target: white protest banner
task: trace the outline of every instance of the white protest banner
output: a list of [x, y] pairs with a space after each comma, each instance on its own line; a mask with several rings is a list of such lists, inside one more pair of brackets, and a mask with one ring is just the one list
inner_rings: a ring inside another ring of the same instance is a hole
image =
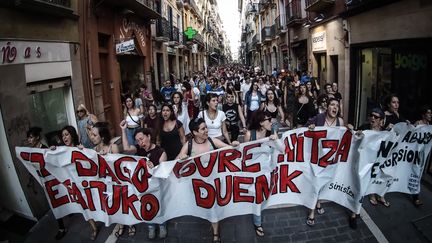
[[[316, 127], [313, 131], [303, 128], [285, 132], [281, 139], [275, 141], [261, 140], [242, 144], [235, 148], [228, 147], [199, 155], [184, 161], [174, 161], [164, 162], [154, 169], [148, 170], [146, 164], [147, 158], [117, 154], [99, 155], [92, 150], [60, 147], [53, 151], [49, 150], [17, 147], [16, 154], [33, 175], [37, 177], [45, 191], [56, 218], [72, 213], [82, 213], [86, 219], [93, 218], [106, 224], [119, 223], [130, 225], [142, 222], [161, 223], [173, 218], [186, 215], [199, 217], [215, 222], [227, 217], [253, 213], [259, 215], [262, 209], [274, 205], [295, 204], [313, 208], [318, 199], [331, 200], [357, 213], [361, 206], [361, 198], [368, 193], [381, 191], [398, 191], [408, 193], [418, 192], [419, 179], [431, 147], [431, 126], [414, 128], [409, 126], [395, 126], [396, 132], [379, 132], [365, 131], [360, 137], [345, 128], [332, 128]], [[392, 178], [391, 187], [376, 184], [370, 185], [375, 181], [384, 181]], [[401, 152], [399, 145], [403, 147], [402, 158], [407, 161], [397, 160], [397, 167], [393, 158], [398, 158]]]
[[426, 162], [431, 150], [432, 140], [431, 126], [427, 126], [423, 125], [415, 127], [413, 125], [405, 123], [397, 123], [393, 129], [394, 133], [386, 139], [381, 140], [371, 168], [371, 182], [365, 194], [375, 193], [382, 195], [388, 192], [400, 192], [410, 194], [418, 194], [420, 191], [420, 180]]

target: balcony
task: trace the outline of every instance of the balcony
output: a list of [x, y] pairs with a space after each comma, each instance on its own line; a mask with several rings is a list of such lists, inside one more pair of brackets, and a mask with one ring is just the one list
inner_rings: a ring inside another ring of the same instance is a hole
[[178, 43], [179, 41], [179, 29], [177, 27], [173, 27], [169, 30], [171, 30], [170, 33], [170, 41], [173, 41]]
[[250, 51], [255, 51], [256, 49], [256, 47], [258, 43], [258, 35], [255, 34], [252, 38], [251, 44], [250, 47]]
[[297, 25], [301, 25], [303, 22], [301, 12], [301, 0], [292, 0], [294, 1], [290, 2], [286, 8], [286, 19], [287, 25], [288, 27], [292, 27]]
[[115, 7], [128, 9], [132, 11], [137, 15], [145, 19], [157, 19], [161, 18], [161, 16], [158, 12], [157, 13], [155, 0], [124, 0], [120, 1], [116, 0], [107, 0], [103, 1], [99, 1], [96, 5], [97, 6], [105, 3]]
[[307, 11], [314, 12], [319, 12], [326, 9], [331, 6], [335, 4], [335, 0], [306, 0], [306, 6], [305, 10]]
[[260, 39], [264, 42], [271, 42], [273, 38], [275, 35], [275, 25], [271, 25], [273, 26], [268, 26], [263, 28], [261, 33], [262, 39]]
[[284, 26], [286, 26], [283, 22], [281, 16], [278, 16], [275, 20], [275, 34], [277, 35], [281, 35], [286, 33], [287, 31], [286, 27]]
[[367, 11], [387, 5], [401, 0], [345, 0], [345, 4], [347, 10], [343, 15], [348, 17], [359, 13]]
[[184, 3], [183, 0], [176, 0], [176, 2], [177, 8], [182, 9], [184, 7]]
[[161, 19], [156, 20], [156, 41], [162, 42], [166, 42], [170, 40], [171, 31], [170, 28], [170, 23], [165, 18], [161, 18]]
[[74, 13], [74, 11], [71, 7], [71, 0], [23, 0], [19, 1], [13, 0], [5, 0], [0, 4], [2, 5], [19, 8], [20, 9], [29, 10], [33, 12], [46, 14], [51, 16], [71, 18], [75, 19], [80, 17]]

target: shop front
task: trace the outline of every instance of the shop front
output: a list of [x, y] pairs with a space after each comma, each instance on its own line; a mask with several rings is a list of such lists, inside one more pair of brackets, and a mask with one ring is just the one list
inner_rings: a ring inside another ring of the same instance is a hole
[[66, 125], [76, 126], [76, 121], [74, 107], [76, 106], [72, 97], [73, 92], [82, 93], [82, 86], [80, 78], [80, 71], [77, 65], [79, 59], [75, 54], [75, 44], [52, 42], [21, 41], [15, 40], [0, 40], [0, 47], [2, 51], [2, 60], [0, 60], [0, 75], [3, 79], [0, 83], [0, 140], [5, 141], [0, 144], [1, 183], [4, 192], [0, 195], [1, 206], [28, 218], [37, 219], [44, 215], [49, 208], [43, 190], [25, 168], [15, 157], [15, 146], [26, 146], [26, 132], [29, 127], [36, 126], [42, 128], [43, 143], [50, 145], [58, 145], [62, 143], [59, 132]]

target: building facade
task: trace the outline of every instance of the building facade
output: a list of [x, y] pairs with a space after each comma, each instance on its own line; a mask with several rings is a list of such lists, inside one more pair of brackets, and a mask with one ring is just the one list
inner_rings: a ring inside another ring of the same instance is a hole
[[87, 106], [100, 120], [109, 122], [113, 134], [121, 135], [120, 129], [117, 123], [123, 119], [121, 95], [132, 92], [138, 88], [141, 84], [145, 84], [149, 87], [154, 86], [153, 81], [156, 74], [152, 67], [153, 57], [151, 31], [151, 22], [161, 18], [157, 10], [161, 6], [161, 2], [153, 0], [141, 1], [92, 1], [79, 1], [80, 27], [79, 31], [82, 62], [84, 93]]
[[41, 128], [47, 144], [56, 144], [60, 139], [57, 132], [66, 125], [76, 125], [75, 110], [76, 105], [84, 102], [82, 79], [80, 48], [78, 35], [78, 0], [69, 1], [3, 1], [0, 5], [0, 19], [2, 23], [0, 27], [0, 48], [1, 52], [0, 69], [0, 75], [3, 79], [0, 83], [0, 182], [4, 191], [0, 196], [1, 207], [33, 220], [41, 218], [48, 211], [49, 206], [46, 200], [44, 191], [15, 155], [15, 146], [28, 146], [26, 142], [26, 131], [33, 126], [37, 126]]

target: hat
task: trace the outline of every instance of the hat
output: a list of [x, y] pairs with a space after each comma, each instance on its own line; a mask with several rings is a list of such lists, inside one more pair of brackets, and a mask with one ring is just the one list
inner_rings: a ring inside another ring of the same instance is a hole
[[371, 111], [371, 113], [375, 113], [379, 114], [380, 118], [384, 118], [385, 116], [384, 112], [379, 108], [377, 106], [375, 109], [374, 107]]

